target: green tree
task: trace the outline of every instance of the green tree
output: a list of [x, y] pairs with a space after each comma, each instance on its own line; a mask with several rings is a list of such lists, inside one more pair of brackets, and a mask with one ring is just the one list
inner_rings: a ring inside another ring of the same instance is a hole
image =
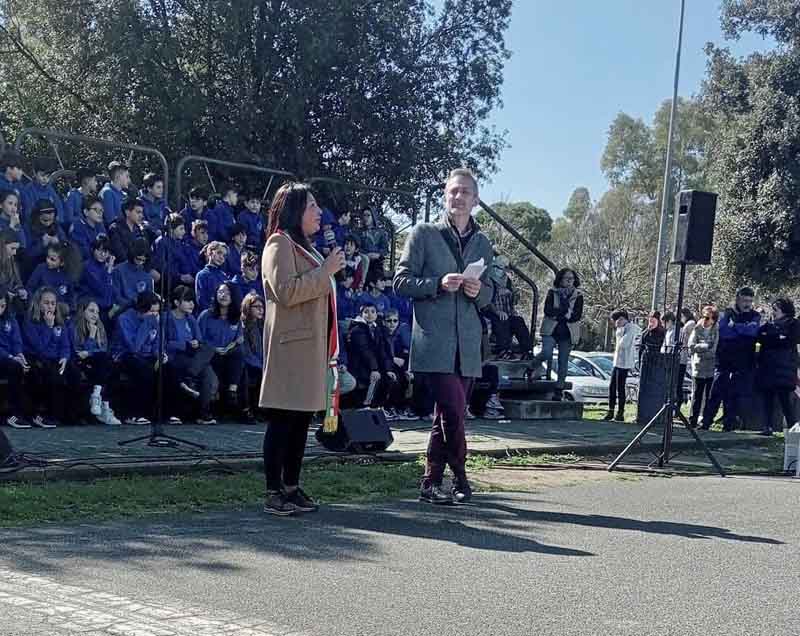
[[[544, 209], [536, 206], [529, 202], [506, 203], [498, 202], [490, 207], [513, 227], [528, 241], [535, 247], [550, 240], [553, 222], [548, 212]], [[493, 242], [496, 251], [509, 257], [512, 263], [518, 266], [525, 267], [531, 263], [531, 255], [519, 241], [506, 231], [484, 211], [478, 211], [477, 221]]]
[[572, 222], [580, 222], [588, 213], [592, 207], [592, 202], [589, 190], [585, 187], [577, 187], [571, 195], [564, 213], [565, 218]]

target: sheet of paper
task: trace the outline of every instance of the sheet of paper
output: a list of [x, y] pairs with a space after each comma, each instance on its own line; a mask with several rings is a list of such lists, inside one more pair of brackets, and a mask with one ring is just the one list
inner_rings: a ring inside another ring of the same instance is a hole
[[473, 279], [479, 279], [486, 269], [483, 257], [477, 261], [467, 265], [463, 273], [464, 278]]

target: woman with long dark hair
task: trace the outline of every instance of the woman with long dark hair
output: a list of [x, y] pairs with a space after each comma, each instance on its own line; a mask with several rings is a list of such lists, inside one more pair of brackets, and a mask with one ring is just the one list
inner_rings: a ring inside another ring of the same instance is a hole
[[338, 246], [324, 259], [308, 240], [320, 229], [321, 212], [308, 185], [299, 183], [287, 183], [277, 190], [269, 211], [269, 223], [261, 268], [267, 302], [264, 326], [264, 365], [259, 405], [267, 410], [268, 427], [264, 439], [264, 457], [266, 484], [265, 512], [282, 516], [316, 510], [316, 503], [298, 486], [308, 431], [314, 412], [325, 410], [331, 418], [336, 415], [336, 367], [338, 351], [338, 340], [334, 275], [344, 267], [344, 255]]

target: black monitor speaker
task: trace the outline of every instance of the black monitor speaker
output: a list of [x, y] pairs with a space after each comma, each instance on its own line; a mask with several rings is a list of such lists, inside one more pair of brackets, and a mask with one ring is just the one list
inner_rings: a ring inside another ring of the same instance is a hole
[[382, 410], [361, 409], [359, 410], [344, 410], [340, 413], [338, 430], [332, 434], [325, 433], [321, 425], [316, 432], [316, 438], [322, 446], [329, 450], [337, 452], [364, 453], [384, 452], [393, 442], [393, 436]]
[[686, 190], [679, 193], [676, 198], [674, 225], [674, 240], [672, 262], [680, 264], [711, 264], [714, 228], [717, 202], [717, 194], [695, 190]]

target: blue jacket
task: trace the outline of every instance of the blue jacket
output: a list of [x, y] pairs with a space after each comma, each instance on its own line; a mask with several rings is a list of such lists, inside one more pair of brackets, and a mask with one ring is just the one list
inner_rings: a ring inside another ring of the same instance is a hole
[[40, 359], [53, 360], [70, 359], [71, 344], [67, 326], [61, 325], [56, 325], [50, 329], [45, 322], [35, 322], [27, 318], [23, 324], [23, 340], [26, 353]]
[[154, 248], [153, 267], [162, 274], [166, 276], [167, 262], [169, 259], [169, 276], [174, 281], [178, 281], [181, 275], [190, 275], [194, 276], [196, 273], [194, 269], [195, 265], [194, 260], [184, 241], [178, 241], [166, 235], [162, 235], [156, 240]]
[[23, 187], [21, 196], [22, 200], [22, 217], [25, 221], [29, 221], [33, 208], [39, 200], [47, 200], [51, 202], [56, 209], [56, 221], [63, 227], [69, 227], [69, 224], [66, 223], [64, 205], [59, 195], [50, 183], [43, 187], [34, 181], [31, 181]]
[[157, 316], [144, 316], [131, 307], [120, 316], [112, 339], [111, 350], [113, 357], [119, 358], [127, 354], [150, 358], [157, 358], [159, 347], [159, 321]]
[[231, 229], [236, 221], [236, 216], [233, 212], [233, 208], [224, 201], [219, 201], [208, 214], [208, 238], [212, 241], [222, 241], [224, 244], [231, 240]]
[[228, 275], [232, 278], [237, 275], [241, 274], [241, 252], [232, 242], [228, 244], [228, 251], [225, 263], [223, 267]]
[[242, 346], [242, 351], [245, 363], [249, 366], [260, 370], [263, 369], [263, 323], [259, 325], [259, 335], [256, 339], [256, 344], [255, 348], [251, 347], [248, 338], [245, 336]]
[[260, 250], [264, 242], [263, 234], [264, 230], [264, 220], [263, 215], [253, 213], [246, 208], [239, 213], [238, 221], [245, 229], [247, 233], [247, 239], [246, 244]]
[[181, 353], [186, 352], [188, 343], [192, 340], [203, 341], [202, 335], [196, 318], [192, 315], [188, 315], [182, 320], [177, 320], [170, 311], [167, 315], [166, 330], [166, 348], [168, 354]]
[[341, 284], [337, 284], [337, 319], [344, 320], [356, 318], [359, 312], [359, 308], [358, 295], [351, 290], [346, 290]]
[[224, 270], [208, 263], [197, 275], [195, 281], [195, 286], [196, 302], [198, 311], [202, 311], [210, 307], [217, 289], [219, 285], [227, 281], [228, 277]]
[[107, 352], [108, 348], [108, 343], [101, 345], [95, 338], [88, 338], [82, 343], [78, 343], [76, 328], [74, 324], [70, 327], [70, 337], [74, 352], [77, 353], [81, 351], [87, 351], [91, 356], [97, 353]]
[[227, 346], [237, 339], [242, 333], [241, 321], [232, 324], [225, 320], [213, 316], [210, 309], [206, 309], [199, 316], [198, 323], [203, 342], [215, 347], [223, 347]]
[[27, 288], [32, 297], [36, 290], [44, 286], [49, 286], [56, 290], [59, 302], [67, 304], [69, 307], [74, 309], [74, 303], [73, 284], [62, 269], [52, 270], [47, 267], [46, 263], [40, 263], [34, 270], [28, 281]]
[[109, 273], [106, 266], [92, 258], [85, 263], [76, 292], [78, 297], [86, 297], [93, 298], [98, 304], [101, 310], [108, 311], [112, 306], [114, 302], [114, 289], [111, 272]]
[[719, 341], [717, 349], [717, 365], [724, 368], [747, 369], [752, 369], [755, 364], [755, 349], [756, 339], [759, 331], [761, 316], [756, 310], [742, 313], [733, 308], [728, 308], [721, 314], [719, 322]]
[[70, 226], [83, 217], [84, 197], [81, 191], [77, 188], [72, 188], [68, 193], [64, 203], [64, 211], [65, 221], [63, 225], [66, 232], [71, 232]]
[[[22, 248], [26, 248], [28, 244], [28, 237], [23, 225], [21, 224], [18, 230], [11, 230], [16, 232], [19, 243]], [[10, 229], [10, 221], [4, 216], [0, 215], [0, 230]]]
[[12, 182], [7, 179], [4, 174], [0, 173], [0, 191], [10, 191], [15, 192], [20, 200], [20, 206], [21, 204], [22, 193], [25, 186], [21, 181]]
[[112, 273], [112, 281], [114, 296], [114, 303], [124, 309], [134, 304], [138, 295], [144, 291], [154, 291], [154, 284], [151, 275], [145, 270], [136, 266], [128, 261], [124, 261], [115, 267]]
[[216, 216], [211, 214], [209, 209], [205, 207], [201, 215], [197, 215], [192, 208], [187, 205], [180, 213], [183, 218], [184, 218], [186, 230], [186, 238], [191, 237], [191, 229], [192, 223], [196, 220], [202, 219], [207, 221], [209, 225], [208, 230], [209, 236], [209, 240], [215, 240], [212, 238], [214, 230], [216, 232]]
[[92, 254], [91, 245], [98, 235], [107, 233], [105, 226], [101, 223], [92, 228], [82, 215], [78, 215], [73, 222], [70, 234], [72, 241], [77, 244], [85, 262], [93, 258]]
[[0, 319], [0, 357], [5, 358], [17, 356], [22, 353], [23, 347], [20, 329], [16, 319], [8, 314], [8, 308], [5, 313]]
[[[29, 225], [25, 226], [26, 236], [26, 257], [30, 263], [38, 263], [44, 260], [46, 256], [47, 250], [42, 240], [44, 235], [40, 230], [35, 230]], [[55, 225], [56, 235], [62, 243], [66, 240], [66, 235], [60, 226], [56, 223]]]
[[256, 293], [262, 300], [265, 298], [261, 276], [252, 281], [247, 281], [242, 273], [232, 278], [231, 282], [237, 295], [237, 300], [239, 305], [246, 295], [252, 292]]
[[122, 205], [126, 198], [125, 192], [116, 188], [111, 182], [107, 182], [100, 191], [99, 196], [103, 203], [104, 211], [104, 221], [106, 226], [109, 226], [116, 221], [121, 218]]
[[184, 239], [184, 248], [186, 255], [187, 262], [190, 264], [190, 272], [193, 276], [197, 276], [198, 272], [205, 266], [205, 259], [200, 252], [204, 246], [200, 245], [197, 241], [192, 238]]
[[375, 305], [379, 314], [385, 314], [387, 310], [391, 308], [391, 304], [389, 299], [385, 294], [381, 293], [377, 297], [373, 297], [369, 292], [366, 291], [358, 296], [357, 301], [359, 307], [364, 304], [371, 303]]
[[400, 357], [408, 361], [411, 345], [411, 329], [409, 325], [401, 322], [398, 326], [394, 333], [389, 336], [394, 357]]
[[401, 323], [412, 324], [413, 314], [413, 305], [411, 299], [408, 297], [399, 295], [393, 292], [389, 294], [385, 294], [389, 299], [392, 308], [398, 312]]
[[158, 233], [162, 230], [163, 224], [166, 217], [170, 211], [166, 202], [163, 198], [152, 200], [146, 197], [145, 192], [141, 190], [139, 197], [144, 205], [143, 212], [144, 220], [150, 224], [151, 229]]

